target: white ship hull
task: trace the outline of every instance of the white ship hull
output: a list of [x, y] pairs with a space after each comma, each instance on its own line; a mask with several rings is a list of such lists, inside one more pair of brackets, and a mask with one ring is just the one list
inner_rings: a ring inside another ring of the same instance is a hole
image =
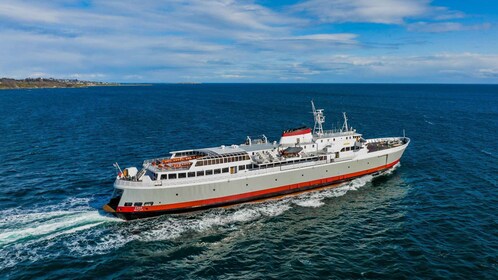
[[[369, 174], [374, 174], [390, 168], [397, 164], [409, 143], [409, 139], [404, 137], [388, 138], [400, 141], [401, 145], [380, 150], [360, 153], [347, 157], [335, 158], [331, 157], [321, 160], [289, 165], [281, 165], [264, 169], [250, 170], [242, 170], [234, 174], [227, 173], [213, 176], [208, 181], [206, 177], [180, 179], [165, 181], [160, 180], [145, 182], [139, 182], [117, 179], [114, 186], [118, 190], [123, 190], [118, 199], [112, 200], [109, 204], [115, 203], [111, 211], [117, 216], [127, 220], [158, 215], [168, 213], [178, 213], [235, 204], [303, 191], [335, 184]], [[379, 141], [383, 139], [374, 139], [368, 141]]]

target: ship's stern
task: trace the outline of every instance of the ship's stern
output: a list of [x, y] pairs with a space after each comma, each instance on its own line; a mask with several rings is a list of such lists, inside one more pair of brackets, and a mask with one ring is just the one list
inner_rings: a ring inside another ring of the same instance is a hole
[[117, 178], [115, 183], [114, 184], [114, 191], [108, 203], [103, 206], [103, 210], [108, 213], [110, 213], [116, 216], [117, 216], [116, 210], [117, 210], [120, 201], [122, 197], [122, 195], [124, 191], [123, 189], [117, 187], [117, 183], [121, 179]]

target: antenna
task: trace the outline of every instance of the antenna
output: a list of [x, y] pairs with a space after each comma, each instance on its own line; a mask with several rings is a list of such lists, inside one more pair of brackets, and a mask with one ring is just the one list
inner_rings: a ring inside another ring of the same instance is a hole
[[348, 123], [347, 122], [348, 120], [345, 112], [343, 112], [344, 123], [343, 124], [342, 130], [345, 131], [349, 131]]
[[313, 133], [317, 135], [323, 135], [323, 129], [322, 125], [325, 121], [325, 117], [323, 113], [323, 109], [316, 109], [314, 103], [312, 99], [311, 101], [314, 118], [315, 123], [314, 125], [314, 129]]

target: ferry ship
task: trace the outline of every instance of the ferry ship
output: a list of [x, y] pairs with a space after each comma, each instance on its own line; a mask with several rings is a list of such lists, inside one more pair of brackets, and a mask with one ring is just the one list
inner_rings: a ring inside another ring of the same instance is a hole
[[311, 100], [314, 123], [314, 127], [301, 127], [284, 131], [279, 141], [270, 142], [265, 135], [257, 137], [247, 137], [243, 144], [208, 148], [173, 151], [169, 157], [145, 160], [141, 169], [130, 167], [123, 170], [115, 163], [118, 174], [114, 184], [114, 193], [108, 204], [104, 205], [104, 210], [120, 218], [129, 220], [166, 214], [187, 212], [236, 204], [299, 192], [328, 186], [369, 174], [376, 175], [393, 167], [398, 163], [411, 140], [406, 137], [395, 137], [366, 139], [348, 124], [347, 115], [343, 113], [344, 122], [341, 129], [323, 130], [325, 118], [323, 109], [317, 109]]

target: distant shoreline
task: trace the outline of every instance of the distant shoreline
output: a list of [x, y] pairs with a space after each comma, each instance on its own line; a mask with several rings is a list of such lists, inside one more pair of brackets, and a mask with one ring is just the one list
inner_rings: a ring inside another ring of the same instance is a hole
[[124, 84], [116, 83], [102, 82], [86, 81], [82, 81], [75, 79], [65, 79], [43, 78], [32, 78], [20, 79], [4, 78], [0, 78], [0, 89], [10, 90], [13, 89], [35, 89], [58, 88], [83, 88], [99, 86], [121, 86]]

